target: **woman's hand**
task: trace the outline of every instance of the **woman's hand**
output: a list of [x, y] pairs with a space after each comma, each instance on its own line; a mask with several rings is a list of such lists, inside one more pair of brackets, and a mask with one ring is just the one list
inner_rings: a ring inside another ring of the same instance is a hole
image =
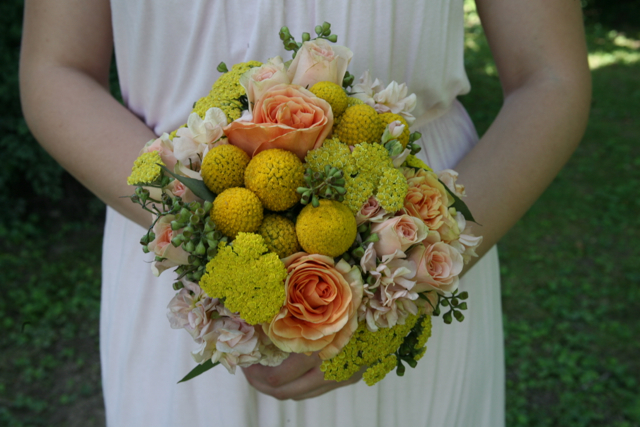
[[321, 360], [315, 353], [310, 356], [293, 353], [278, 367], [268, 367], [260, 365], [254, 365], [243, 369], [245, 376], [250, 384], [259, 391], [280, 400], [302, 400], [318, 396], [340, 387], [356, 383], [362, 378], [362, 371], [356, 374], [348, 380], [340, 382], [324, 380], [324, 373], [320, 371]]

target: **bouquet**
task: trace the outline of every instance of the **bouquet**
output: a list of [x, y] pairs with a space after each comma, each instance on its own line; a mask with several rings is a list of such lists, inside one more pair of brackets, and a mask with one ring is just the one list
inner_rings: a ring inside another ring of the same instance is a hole
[[444, 322], [462, 321], [468, 293], [458, 291], [459, 276], [483, 238], [472, 236], [468, 222], [474, 220], [463, 201], [464, 187], [456, 182], [457, 173], [449, 169], [437, 173], [417, 157], [419, 133], [410, 131], [417, 97], [395, 81], [386, 86], [365, 71], [357, 84], [347, 69], [353, 54], [347, 47], [332, 44], [338, 40], [327, 22], [316, 27], [314, 39], [306, 32], [298, 43], [284, 26], [279, 33], [287, 51], [293, 51], [293, 59], [285, 63], [281, 57], [217, 67], [221, 74], [208, 95], [197, 101], [184, 126], [145, 144], [127, 182], [137, 188], [131, 199], [153, 215], [153, 224], [140, 240], [144, 251], [156, 254], [151, 267], [155, 275], [172, 268], [177, 276], [173, 286], [177, 293], [167, 306], [171, 328], [185, 329], [199, 346], [191, 353], [197, 365], [182, 381], [195, 377], [220, 363], [233, 374], [237, 366], [278, 365], [292, 353], [319, 354], [325, 379], [342, 381], [365, 367], [364, 380], [371, 386], [395, 369], [402, 376], [406, 365], [414, 367], [425, 352], [431, 329], [431, 317], [442, 314]]

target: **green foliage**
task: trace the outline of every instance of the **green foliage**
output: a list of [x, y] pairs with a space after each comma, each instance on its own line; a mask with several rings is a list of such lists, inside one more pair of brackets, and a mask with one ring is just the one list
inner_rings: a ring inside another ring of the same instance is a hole
[[42, 219], [34, 215], [25, 219], [0, 224], [0, 269], [2, 273], [0, 307], [0, 351], [2, 355], [0, 375], [0, 426], [42, 426], [59, 425], [69, 417], [73, 410], [100, 392], [100, 378], [98, 360], [98, 326], [100, 285], [99, 258], [101, 236], [99, 228], [67, 223], [57, 228], [44, 228]]

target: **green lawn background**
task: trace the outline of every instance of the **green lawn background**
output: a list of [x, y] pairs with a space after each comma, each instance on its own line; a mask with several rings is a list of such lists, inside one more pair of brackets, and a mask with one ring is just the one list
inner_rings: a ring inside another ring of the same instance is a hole
[[[590, 22], [587, 28], [594, 92], [591, 116], [586, 135], [577, 152], [541, 198], [500, 243], [507, 372], [507, 426], [640, 426], [640, 319], [640, 248], [639, 191], [640, 179], [640, 26], [616, 30], [614, 26]], [[86, 195], [79, 202], [63, 198], [76, 184], [66, 178], [39, 148], [21, 143], [31, 138], [21, 118], [16, 118], [16, 74], [3, 73], [0, 83], [0, 146], [10, 157], [0, 178], [0, 185], [9, 185], [27, 161], [37, 169], [32, 181], [39, 192], [18, 199], [0, 195], [3, 206], [0, 227], [0, 426], [104, 426], [98, 348], [99, 285], [102, 205]], [[493, 62], [473, 7], [467, 2], [466, 66], [474, 90], [462, 99], [482, 135], [501, 106], [501, 90]], [[14, 22], [21, 14], [5, 4], [0, 5], [0, 23], [13, 22], [6, 37], [20, 38]], [[15, 70], [15, 52], [1, 51], [2, 70]], [[54, 200], [41, 202], [41, 194], [54, 194]]]

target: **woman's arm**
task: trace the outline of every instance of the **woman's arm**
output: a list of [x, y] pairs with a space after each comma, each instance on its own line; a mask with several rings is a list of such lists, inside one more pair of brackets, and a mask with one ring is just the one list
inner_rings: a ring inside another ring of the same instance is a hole
[[482, 227], [475, 227], [476, 233], [484, 236], [484, 240], [478, 251], [480, 257], [493, 246], [517, 221], [540, 196], [572, 154], [582, 137], [586, 126], [590, 105], [591, 81], [579, 0], [476, 0], [479, 14], [495, 60], [504, 94], [504, 103], [496, 119], [477, 145], [455, 168], [460, 174], [459, 181], [465, 184], [469, 195], [465, 201]]
[[25, 5], [23, 36], [20, 66], [20, 87], [24, 115], [33, 134], [40, 143], [65, 169], [106, 203], [146, 228], [150, 223], [150, 216], [128, 199], [119, 197], [131, 194], [133, 188], [126, 185], [126, 179], [143, 143], [156, 136], [138, 118], [113, 98], [109, 93], [108, 80], [113, 48], [109, 0], [70, 0], [40, 1], [26, 0]]
[[[497, 118], [478, 144], [455, 168], [460, 174], [459, 181], [467, 187], [469, 196], [465, 201], [482, 227], [477, 227], [476, 232], [484, 236], [484, 242], [478, 251], [481, 256], [505, 234], [536, 200], [556, 175], [578, 145], [585, 128], [590, 104], [590, 79], [579, 0], [477, 0], [478, 8], [498, 69], [504, 92], [504, 104]], [[298, 355], [278, 367], [272, 368], [256, 365], [243, 369], [250, 383], [262, 392], [283, 399], [303, 399], [324, 393], [345, 384], [324, 381], [316, 359]]]

